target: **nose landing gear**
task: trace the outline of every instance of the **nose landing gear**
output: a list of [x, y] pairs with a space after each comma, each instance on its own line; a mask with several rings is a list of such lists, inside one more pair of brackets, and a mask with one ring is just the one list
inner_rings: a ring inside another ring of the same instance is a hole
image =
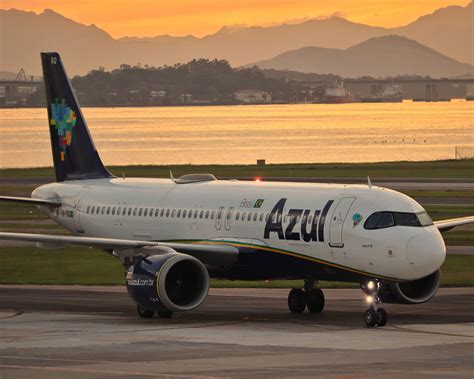
[[363, 292], [367, 295], [367, 300], [370, 304], [370, 308], [365, 311], [364, 317], [364, 321], [367, 327], [372, 327], [377, 326], [381, 327], [386, 325], [387, 321], [387, 313], [384, 308], [380, 308], [379, 306], [381, 303], [378, 293], [380, 288], [380, 282], [376, 281], [370, 281], [367, 283], [361, 284], [361, 288]]
[[306, 307], [312, 313], [320, 313], [324, 309], [325, 299], [322, 290], [318, 288], [313, 288], [315, 280], [305, 280], [305, 284], [304, 289], [295, 288], [290, 291], [288, 298], [288, 304], [289, 310], [293, 313], [303, 313]]

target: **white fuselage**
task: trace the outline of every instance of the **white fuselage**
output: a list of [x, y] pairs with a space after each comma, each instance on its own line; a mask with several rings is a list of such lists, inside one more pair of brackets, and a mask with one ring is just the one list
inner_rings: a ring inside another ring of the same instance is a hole
[[[371, 214], [378, 211], [388, 211], [414, 213], [422, 212], [423, 208], [414, 200], [398, 192], [374, 186], [352, 185], [230, 181], [217, 180], [184, 184], [178, 184], [169, 179], [129, 179], [114, 178], [53, 183], [37, 188], [31, 195], [36, 198], [61, 200], [62, 206], [53, 210], [41, 207], [51, 218], [71, 231], [85, 236], [96, 237], [161, 241], [177, 240], [182, 241], [234, 244], [240, 247], [257, 247], [263, 251], [295, 257], [310, 262], [315, 262], [372, 277], [401, 281], [417, 279], [433, 273], [442, 265], [445, 257], [445, 246], [439, 230], [434, 225], [423, 227], [395, 226], [376, 230], [365, 230], [364, 223]], [[278, 203], [282, 208], [282, 215], [271, 214]], [[326, 206], [330, 206], [323, 222], [321, 217]], [[313, 223], [316, 213], [319, 223]]]

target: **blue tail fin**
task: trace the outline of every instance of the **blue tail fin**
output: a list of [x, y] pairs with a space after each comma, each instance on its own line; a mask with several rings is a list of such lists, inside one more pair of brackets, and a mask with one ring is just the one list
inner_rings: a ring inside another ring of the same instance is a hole
[[42, 64], [47, 100], [50, 133], [54, 165], [57, 181], [103, 178], [112, 177], [111, 173], [104, 166], [95, 147], [79, 105], [58, 53], [41, 53]]

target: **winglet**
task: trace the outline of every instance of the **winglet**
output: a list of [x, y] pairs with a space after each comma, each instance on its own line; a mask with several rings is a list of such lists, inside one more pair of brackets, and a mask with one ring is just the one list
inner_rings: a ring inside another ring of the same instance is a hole
[[370, 189], [372, 188], [372, 185], [371, 180], [369, 176], [367, 176], [369, 190]]
[[171, 170], [169, 170], [170, 175], [170, 179], [174, 182], [176, 182], [176, 181], [173, 174]]

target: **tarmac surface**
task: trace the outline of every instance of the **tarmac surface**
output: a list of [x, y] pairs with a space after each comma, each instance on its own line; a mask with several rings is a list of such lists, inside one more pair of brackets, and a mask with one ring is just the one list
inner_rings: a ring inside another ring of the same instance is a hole
[[134, 305], [123, 287], [43, 286], [0, 286], [0, 378], [158, 377], [175, 378], [199, 377], [278, 378], [358, 378], [373, 377], [396, 378], [474, 378], [474, 288], [440, 289], [432, 301], [419, 305], [384, 305], [389, 315], [387, 327], [367, 329], [363, 323], [364, 297], [361, 291], [349, 289], [325, 290], [326, 306], [324, 313], [293, 315], [287, 310], [287, 289], [212, 289], [205, 303], [195, 311], [177, 314], [171, 319], [141, 319], [136, 315]]

